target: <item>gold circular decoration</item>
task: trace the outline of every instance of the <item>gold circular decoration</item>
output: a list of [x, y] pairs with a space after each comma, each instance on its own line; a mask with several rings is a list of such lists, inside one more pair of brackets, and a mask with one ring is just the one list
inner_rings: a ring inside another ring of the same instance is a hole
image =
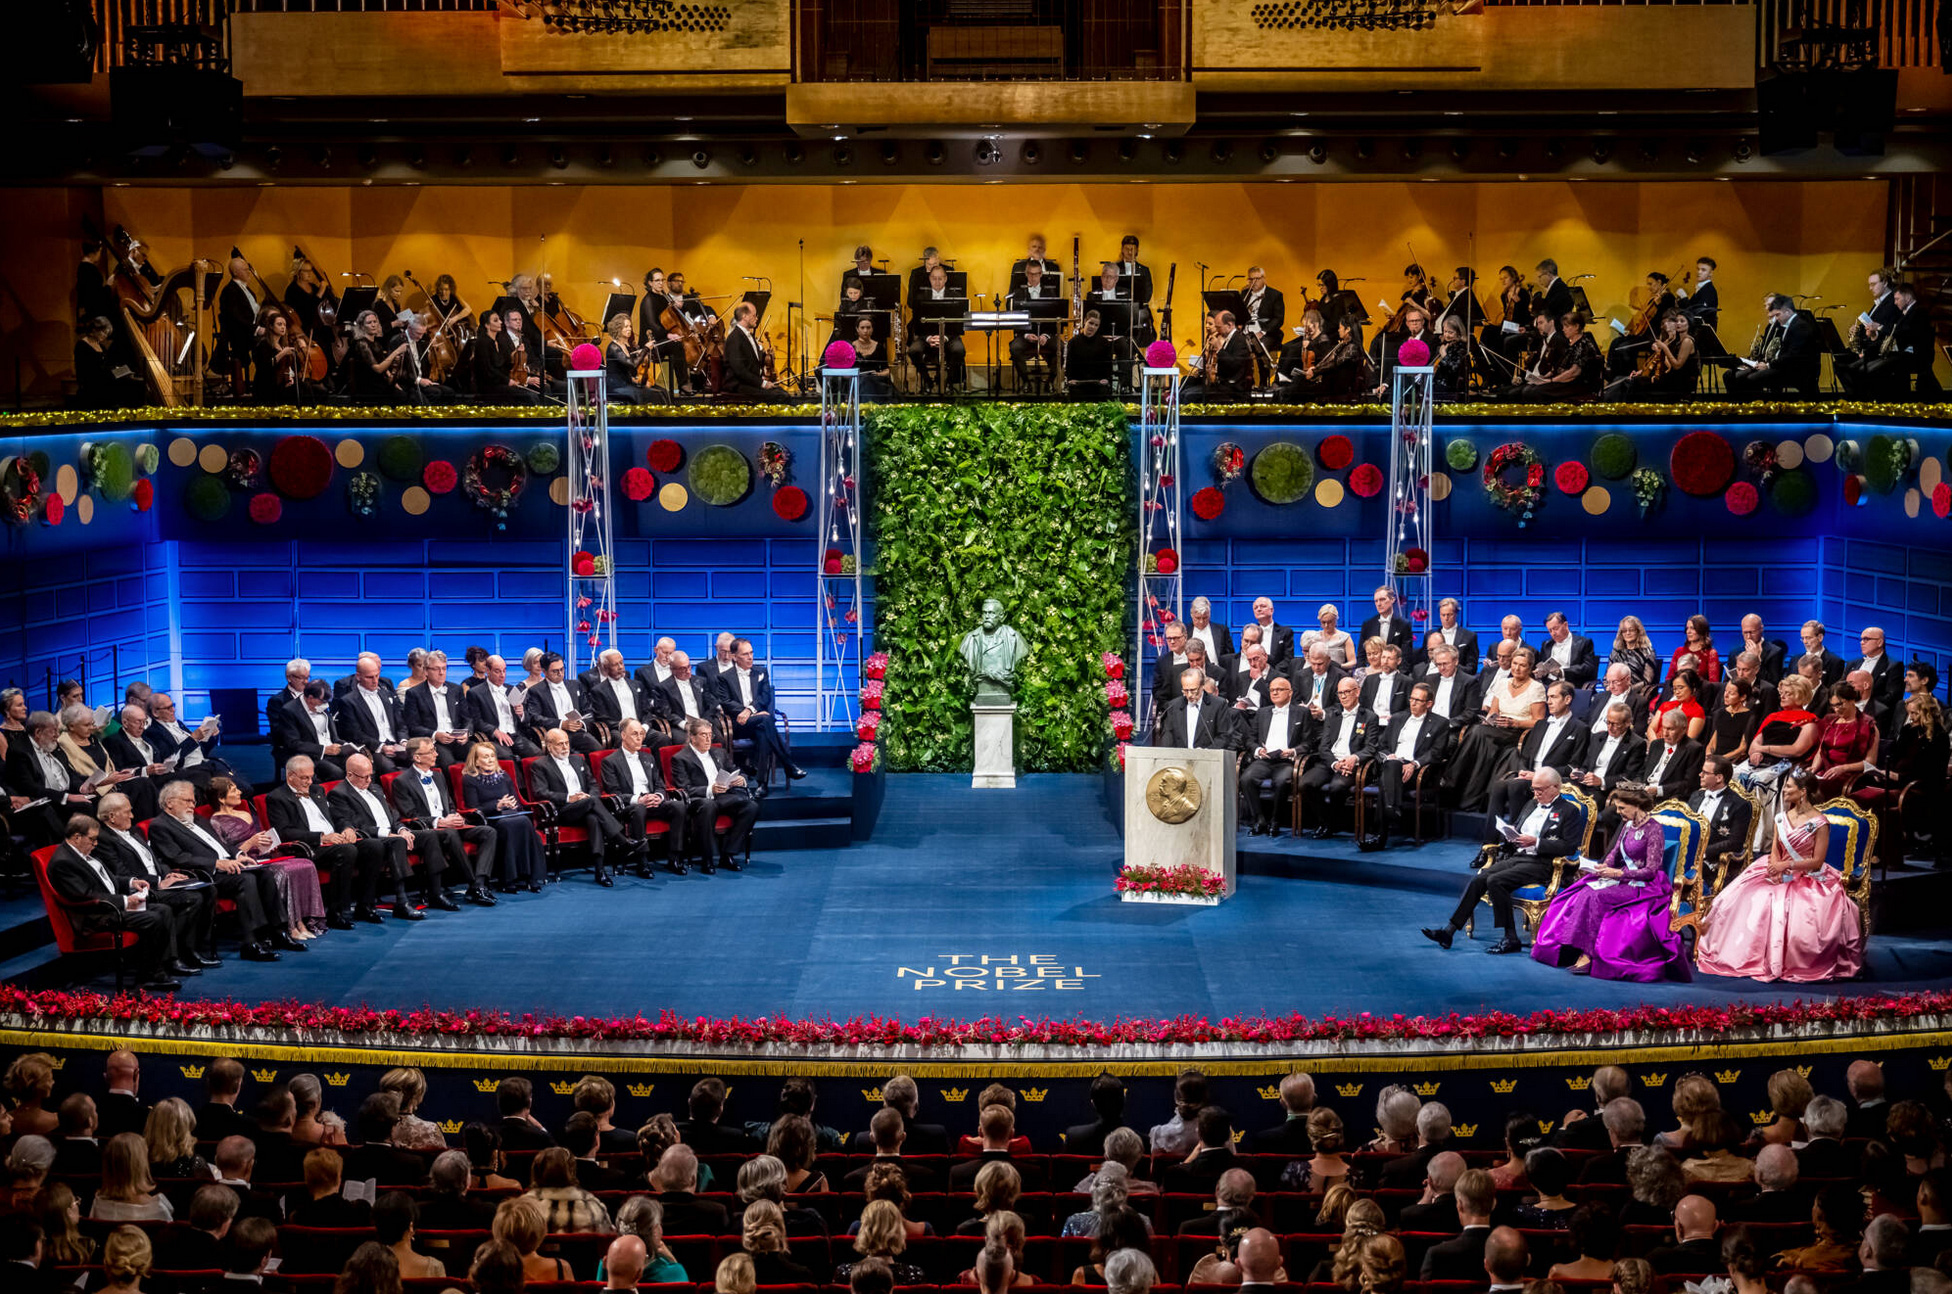
[[1611, 497], [1609, 491], [1602, 486], [1592, 486], [1581, 495], [1582, 508], [1590, 515], [1597, 516], [1604, 514], [1611, 506]]
[[551, 502], [559, 506], [568, 506], [570, 499], [570, 484], [566, 474], [555, 477], [549, 482], [548, 493]]
[[1436, 473], [1430, 477], [1430, 496], [1433, 501], [1440, 502], [1445, 500], [1451, 495], [1453, 488], [1453, 479], [1448, 473]]
[[1794, 470], [1802, 464], [1804, 457], [1804, 450], [1801, 443], [1793, 439], [1785, 439], [1776, 446], [1777, 461], [1780, 468], [1787, 470]]
[[1325, 508], [1338, 507], [1345, 497], [1345, 489], [1341, 482], [1331, 478], [1325, 478], [1316, 485], [1315, 497], [1318, 504]]
[[1904, 499], [1904, 507], [1907, 517], [1915, 518], [1919, 515], [1921, 499], [1921, 491], [1916, 488], [1907, 489]]
[[1936, 457], [1927, 457], [1919, 466], [1919, 481], [1921, 490], [1927, 492], [1934, 491], [1943, 478], [1943, 466]]
[[82, 495], [75, 504], [76, 514], [80, 523], [85, 526], [91, 523], [94, 518], [95, 506], [94, 498], [89, 495]]
[[340, 441], [335, 448], [335, 457], [338, 464], [345, 469], [356, 469], [363, 463], [365, 452], [363, 445], [356, 440], [348, 438]]
[[406, 488], [401, 497], [401, 505], [409, 515], [418, 516], [423, 514], [428, 510], [431, 501], [428, 493], [423, 487], [417, 485]]
[[1202, 788], [1196, 777], [1185, 767], [1173, 766], [1157, 770], [1148, 781], [1146, 789], [1146, 803], [1155, 818], [1170, 824], [1184, 823], [1198, 812], [1202, 801]]
[[203, 446], [197, 456], [197, 461], [202, 470], [211, 475], [222, 474], [227, 468], [229, 461], [229, 455], [222, 445], [214, 443]]
[[73, 465], [64, 464], [56, 470], [54, 484], [56, 492], [61, 498], [64, 504], [71, 506], [75, 504], [80, 485], [78, 472]]
[[198, 460], [197, 448], [194, 441], [187, 437], [178, 437], [171, 441], [168, 448], [168, 456], [171, 463], [179, 468], [187, 467]]
[[1834, 442], [1828, 435], [1820, 432], [1812, 435], [1805, 440], [1804, 445], [1805, 456], [1810, 462], [1818, 464], [1828, 462], [1834, 454]]
[[658, 502], [667, 512], [678, 512], [688, 504], [689, 496], [686, 487], [678, 482], [672, 481], [661, 487], [658, 494]]

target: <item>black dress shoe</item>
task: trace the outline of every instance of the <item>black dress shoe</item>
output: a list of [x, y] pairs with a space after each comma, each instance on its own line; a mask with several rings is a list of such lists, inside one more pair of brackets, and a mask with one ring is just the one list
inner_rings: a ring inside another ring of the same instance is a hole
[[750, 798], [756, 801], [765, 799], [770, 791], [764, 784], [749, 782], [748, 789]]
[[1526, 946], [1517, 937], [1507, 933], [1498, 943], [1488, 948], [1487, 952], [1496, 955], [1504, 955], [1523, 952]]
[[346, 930], [354, 930], [354, 921], [352, 916], [340, 913], [333, 913], [328, 916], [327, 923], [329, 929]]
[[522, 892], [523, 886], [514, 883], [503, 882], [495, 884], [494, 892], [506, 895], [510, 895]]
[[594, 880], [597, 885], [604, 888], [614, 888], [614, 879], [608, 874], [603, 872], [599, 872], [594, 876]]
[[804, 779], [808, 774], [806, 769], [788, 765], [784, 771], [786, 777], [790, 780], [796, 781]]
[[165, 968], [168, 974], [179, 977], [199, 976], [202, 972], [201, 968], [191, 965], [179, 960]]
[[1326, 825], [1319, 825], [1311, 831], [1312, 838], [1320, 840], [1328, 838], [1332, 834], [1330, 828]]
[[424, 913], [417, 910], [410, 904], [402, 902], [396, 902], [392, 908], [392, 915], [397, 919], [408, 921], [422, 921], [426, 919]]
[[667, 864], [670, 869], [674, 874], [683, 875], [688, 874], [690, 868], [685, 861], [678, 859], [670, 859]]
[[526, 884], [528, 892], [535, 894], [540, 894], [544, 891], [541, 883], [532, 880]]
[[720, 860], [720, 865], [736, 872], [744, 870], [744, 863], [737, 857], [727, 857]]
[[473, 905], [487, 907], [497, 906], [497, 901], [493, 895], [482, 889], [477, 888], [469, 891], [466, 896], [466, 901]]
[[276, 962], [281, 961], [281, 954], [263, 943], [245, 945], [241, 950], [241, 956], [244, 960], [259, 962]]
[[641, 879], [652, 880], [652, 869], [648, 860], [640, 859], [633, 869], [633, 873]]
[[1445, 949], [1452, 948], [1453, 931], [1447, 927], [1439, 927], [1437, 928], [1421, 928], [1421, 934]]
[[354, 919], [360, 922], [375, 924], [384, 924], [384, 919], [376, 908], [370, 907], [363, 907], [354, 912]]
[[181, 985], [178, 981], [164, 977], [157, 977], [140, 986], [142, 991], [151, 992], [172, 992], [180, 989]]
[[458, 905], [444, 893], [438, 893], [426, 899], [426, 905], [435, 909], [445, 911], [458, 911]]
[[717, 868], [709, 858], [699, 860], [699, 867], [702, 872], [709, 875], [716, 874]]
[[223, 964], [220, 959], [199, 953], [190, 953], [188, 957], [180, 960], [185, 961], [192, 965], [207, 969], [219, 967]]
[[277, 932], [267, 941], [269, 945], [277, 949], [301, 953], [309, 951], [305, 944], [291, 937], [289, 933], [281, 930]]

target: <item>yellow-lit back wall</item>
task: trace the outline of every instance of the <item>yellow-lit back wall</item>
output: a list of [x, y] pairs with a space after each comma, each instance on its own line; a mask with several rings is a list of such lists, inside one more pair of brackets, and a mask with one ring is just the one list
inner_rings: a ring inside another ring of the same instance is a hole
[[1550, 255], [1566, 276], [1595, 275], [1583, 285], [1602, 314], [1623, 312], [1650, 268], [1673, 274], [1700, 254], [1716, 258], [1728, 345], [1746, 346], [1768, 290], [1814, 294], [1861, 309], [1865, 275], [1881, 261], [1888, 190], [1879, 182], [1705, 182], [1352, 183], [936, 185], [131, 188], [11, 191], [0, 212], [0, 364], [22, 358], [30, 396], [55, 394], [69, 364], [79, 212], [91, 208], [138, 234], [160, 267], [183, 265], [194, 253], [221, 260], [236, 243], [278, 291], [294, 241], [330, 271], [359, 270], [380, 277], [409, 268], [429, 287], [438, 273], [453, 273], [471, 306], [486, 307], [498, 281], [520, 271], [551, 270], [573, 309], [595, 313], [613, 275], [635, 289], [647, 267], [683, 268], [695, 289], [736, 295], [746, 274], [773, 279], [775, 327], [799, 292], [798, 241], [804, 238], [808, 298], [817, 312], [828, 312], [855, 244], [866, 241], [903, 272], [930, 243], [971, 273], [971, 291], [1001, 290], [1029, 232], [1042, 232], [1068, 273], [1073, 234], [1082, 235], [1085, 265], [1116, 256], [1120, 235], [1137, 232], [1163, 295], [1166, 266], [1179, 263], [1178, 341], [1195, 336], [1200, 259], [1225, 276], [1259, 263], [1289, 299], [1323, 267], [1356, 278], [1365, 301], [1396, 297], [1409, 246], [1434, 273], [1471, 263], [1489, 281], [1502, 263], [1529, 268]]

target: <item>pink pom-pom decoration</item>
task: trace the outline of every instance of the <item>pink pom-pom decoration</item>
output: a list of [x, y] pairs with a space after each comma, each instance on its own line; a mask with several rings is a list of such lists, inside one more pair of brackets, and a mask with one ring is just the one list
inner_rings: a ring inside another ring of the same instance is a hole
[[879, 711], [882, 707], [885, 684], [880, 680], [871, 679], [862, 685], [860, 694], [863, 711]]
[[650, 497], [656, 487], [655, 479], [649, 471], [641, 467], [633, 466], [625, 471], [623, 478], [623, 488], [627, 498], [634, 502], [642, 502]]
[[1430, 357], [1429, 345], [1419, 338], [1411, 338], [1403, 343], [1398, 352], [1398, 363], [1407, 367], [1421, 367], [1428, 364]]
[[1111, 712], [1109, 716], [1114, 735], [1121, 743], [1129, 740], [1133, 731], [1133, 718], [1129, 712], [1121, 710]]
[[[282, 515], [282, 499], [276, 494], [266, 491], [253, 496], [248, 509], [251, 520], [259, 525], [269, 525], [278, 522]], [[60, 497], [57, 495], [50, 498], [50, 505]]]
[[862, 672], [865, 677], [872, 680], [884, 679], [889, 662], [889, 655], [884, 652], [876, 652], [868, 657], [862, 664]]
[[588, 578], [593, 576], [595, 569], [595, 560], [594, 555], [586, 551], [578, 551], [572, 557], [572, 573], [579, 578]]
[[1176, 550], [1169, 548], [1164, 548], [1157, 553], [1155, 558], [1157, 571], [1163, 575], [1170, 575], [1177, 570], [1179, 559]]
[[1161, 369], [1175, 367], [1177, 360], [1176, 349], [1169, 340], [1159, 339], [1150, 344], [1145, 351], [1145, 362], [1147, 367]]
[[1751, 515], [1759, 505], [1759, 492], [1753, 484], [1745, 481], [1738, 481], [1729, 486], [1724, 496], [1725, 505], [1730, 513], [1738, 517]]
[[586, 342], [575, 347], [570, 356], [571, 368], [578, 370], [596, 370], [603, 368], [603, 358], [601, 349], [592, 343]]
[[1118, 680], [1124, 677], [1125, 668], [1122, 658], [1112, 653], [1104, 653], [1100, 659], [1107, 678], [1113, 680]]
[[856, 351], [850, 343], [844, 340], [836, 340], [827, 346], [822, 358], [822, 366], [827, 369], [851, 369], [856, 367], [858, 359]]
[[1129, 693], [1124, 683], [1119, 681], [1110, 681], [1105, 684], [1105, 690], [1108, 706], [1116, 709], [1123, 707], [1129, 703]]
[[1350, 490], [1360, 497], [1365, 498], [1372, 497], [1380, 491], [1384, 484], [1384, 478], [1380, 468], [1371, 463], [1364, 463], [1356, 466], [1350, 473], [1348, 484]]
[[1952, 485], [1942, 481], [1933, 490], [1931, 503], [1934, 514], [1941, 519], [1946, 518], [1952, 513]]
[[852, 770], [857, 773], [866, 773], [872, 771], [877, 752], [875, 745], [869, 742], [863, 742], [852, 750], [850, 758]]

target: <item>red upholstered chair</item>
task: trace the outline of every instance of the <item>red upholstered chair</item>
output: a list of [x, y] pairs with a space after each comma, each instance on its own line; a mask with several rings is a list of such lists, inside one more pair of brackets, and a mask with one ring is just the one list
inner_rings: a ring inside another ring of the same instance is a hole
[[[668, 787], [672, 785], [672, 761], [676, 753], [683, 748], [683, 743], [658, 747], [658, 755], [662, 774]], [[729, 816], [721, 814], [715, 816], [713, 833], [721, 835], [730, 830], [733, 824]], [[722, 753], [713, 757], [721, 767], [730, 767], [722, 759], [723, 746], [713, 745], [710, 750]], [[751, 836], [748, 834], [745, 851], [745, 861], [749, 864], [751, 860]]]
[[116, 987], [119, 993], [124, 983], [123, 950], [135, 944], [138, 936], [128, 931], [101, 932], [87, 935], [77, 934], [73, 924], [73, 914], [94, 904], [69, 904], [56, 893], [47, 875], [48, 864], [59, 846], [47, 846], [32, 852], [35, 878], [40, 889], [57, 949], [64, 955], [107, 951], [113, 953]]
[[541, 756], [524, 757], [520, 763], [521, 778], [517, 783], [509, 761], [500, 761], [504, 771], [509, 773], [512, 783], [518, 784], [518, 794], [524, 798], [525, 804], [533, 806], [537, 809], [536, 822], [542, 830], [549, 861], [554, 869], [559, 870], [563, 846], [589, 845], [590, 833], [588, 827], [559, 825], [556, 816], [556, 806], [534, 793], [531, 778], [533, 766]]

